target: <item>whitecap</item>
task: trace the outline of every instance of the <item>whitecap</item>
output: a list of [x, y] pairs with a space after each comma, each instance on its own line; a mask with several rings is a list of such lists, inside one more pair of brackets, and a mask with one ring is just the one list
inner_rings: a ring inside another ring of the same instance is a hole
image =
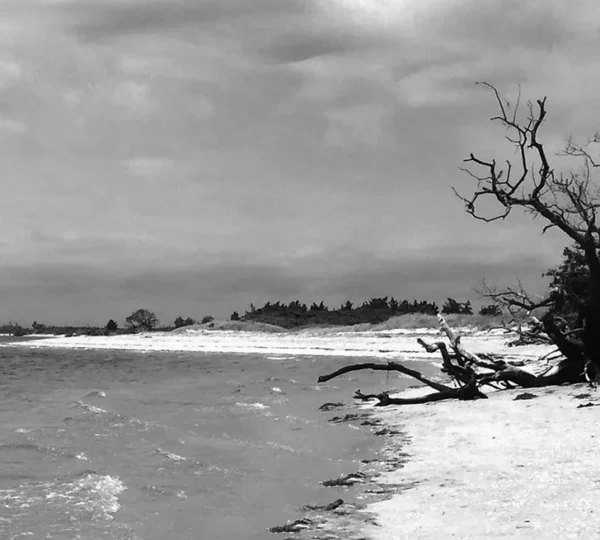
[[234, 405], [244, 408], [255, 409], [261, 409], [261, 410], [265, 409], [269, 409], [269, 406], [258, 402], [259, 403], [242, 403], [238, 402]]
[[106, 393], [104, 391], [100, 390], [96, 391], [93, 391], [86, 395], [85, 397], [97, 397], [104, 398], [106, 397]]
[[160, 448], [157, 448], [156, 451], [157, 452], [168, 459], [175, 461], [182, 461], [187, 459], [184, 457], [171, 452], [165, 451]]
[[108, 476], [110, 475], [102, 476], [93, 474], [80, 479], [75, 486], [75, 491], [90, 491], [94, 496], [75, 504], [100, 514], [107, 519], [112, 519], [112, 514], [116, 513], [121, 507], [118, 501], [118, 495], [127, 489], [118, 477]]
[[107, 411], [101, 408], [81, 402], [82, 401], [77, 401], [77, 404], [81, 406], [83, 408], [91, 412], [98, 414], [107, 413]]

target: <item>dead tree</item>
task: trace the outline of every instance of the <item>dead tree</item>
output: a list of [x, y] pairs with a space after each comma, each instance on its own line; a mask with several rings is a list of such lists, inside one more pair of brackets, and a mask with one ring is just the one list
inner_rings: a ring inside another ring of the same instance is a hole
[[[576, 329], [572, 328], [556, 317], [561, 300], [561, 291], [551, 290], [545, 298], [533, 299], [521, 288], [498, 291], [488, 295], [511, 310], [545, 310], [542, 320], [545, 332], [564, 356], [553, 379], [557, 383], [583, 381], [585, 372], [593, 363], [596, 369], [600, 361], [600, 230], [597, 223], [597, 212], [600, 207], [600, 194], [594, 172], [600, 165], [600, 161], [594, 157], [593, 148], [600, 143], [600, 135], [596, 134], [582, 145], [570, 139], [561, 155], [581, 159], [581, 169], [560, 173], [552, 167], [540, 133], [547, 114], [545, 97], [527, 105], [525, 117], [521, 120], [520, 101], [513, 107], [502, 97], [496, 88], [487, 83], [481, 83], [493, 92], [498, 108], [498, 114], [491, 119], [507, 130], [506, 140], [516, 149], [517, 158], [502, 165], [492, 158], [484, 158], [471, 154], [464, 162], [468, 164], [463, 170], [478, 183], [472, 195], [464, 196], [455, 191], [456, 195], [465, 203], [466, 212], [477, 220], [488, 222], [506, 219], [514, 209], [521, 209], [542, 220], [544, 232], [552, 228], [560, 230], [583, 254], [586, 266], [589, 271], [585, 297], [579, 303]], [[487, 200], [496, 203], [497, 212], [486, 214], [482, 207], [489, 207]]]
[[[438, 315], [441, 329], [448, 339], [451, 348], [443, 341], [428, 343], [419, 338], [418, 343], [429, 353], [441, 352], [442, 360], [441, 372], [450, 379], [450, 385], [430, 380], [421, 373], [397, 362], [379, 363], [372, 362], [347, 365], [331, 373], [319, 376], [318, 382], [323, 383], [348, 373], [360, 370], [395, 371], [414, 378], [437, 391], [436, 392], [412, 398], [393, 398], [386, 392], [375, 394], [365, 394], [357, 390], [354, 397], [362, 400], [378, 399], [376, 406], [421, 404], [451, 399], [466, 400], [474, 400], [488, 397], [481, 391], [481, 387], [488, 385], [499, 390], [502, 386], [510, 388], [517, 386], [528, 388], [540, 387], [578, 381], [566, 379], [567, 370], [562, 367], [563, 362], [569, 362], [561, 356], [560, 362], [539, 375], [521, 368], [515, 363], [474, 354], [466, 350], [461, 343], [461, 335], [453, 331], [442, 316]], [[577, 380], [581, 380], [584, 375], [578, 374]]]
[[[377, 363], [368, 363], [354, 364], [346, 366], [326, 375], [319, 376], [318, 382], [322, 383], [350, 372], [367, 369], [385, 371], [396, 371], [412, 377], [438, 391], [438, 392], [413, 398], [391, 398], [387, 392], [377, 394], [365, 395], [360, 390], [356, 391], [355, 397], [364, 400], [374, 398], [379, 400], [378, 406], [382, 406], [394, 404], [417, 404], [448, 399], [456, 399], [467, 400], [487, 397], [478, 389], [476, 373], [468, 368], [453, 364], [444, 342], [440, 344], [444, 359], [444, 366], [448, 374], [464, 383], [455, 388], [428, 379], [419, 372], [396, 362], [390, 362], [385, 364]], [[440, 348], [432, 345], [430, 353]]]
[[[443, 385], [427, 379], [421, 374], [396, 362], [385, 364], [370, 363], [347, 366], [331, 374], [319, 377], [319, 383], [357, 369], [393, 370], [411, 376], [435, 389], [436, 393], [417, 398], [390, 398], [389, 394], [366, 395], [358, 391], [356, 397], [363, 399], [374, 397], [379, 400], [378, 405], [423, 403], [448, 399], [475, 399], [485, 397], [480, 388], [486, 385], [519, 386], [529, 388], [597, 380], [600, 375], [600, 229], [597, 223], [597, 213], [600, 206], [600, 190], [593, 173], [600, 167], [600, 160], [592, 152], [594, 145], [600, 145], [600, 134], [595, 135], [582, 145], [570, 139], [561, 155], [581, 159], [582, 167], [577, 171], [557, 172], [551, 165], [540, 133], [547, 114], [545, 98], [527, 104], [525, 116], [521, 118], [520, 96], [513, 108], [489, 83], [481, 83], [493, 92], [499, 112], [491, 120], [507, 130], [506, 140], [515, 148], [517, 159], [500, 164], [493, 158], [484, 158], [471, 154], [465, 161], [466, 167], [462, 169], [476, 181], [476, 189], [468, 197], [454, 192], [465, 204], [466, 212], [476, 219], [487, 223], [505, 219], [516, 209], [523, 210], [544, 222], [542, 233], [553, 228], [560, 230], [576, 247], [586, 268], [583, 291], [574, 303], [577, 313], [572, 322], [560, 317], [560, 308], [565, 302], [565, 291], [553, 289], [544, 297], [533, 299], [521, 286], [498, 291], [486, 290], [485, 295], [506, 308], [510, 313], [542, 311], [541, 324], [545, 333], [561, 355], [557, 364], [541, 374], [536, 374], [504, 361], [475, 355], [464, 349], [459, 335], [455, 334], [440, 316], [440, 324], [450, 344], [451, 351], [445, 342], [429, 343], [418, 341], [430, 353], [439, 351], [442, 356], [442, 370], [453, 382], [453, 386]], [[490, 200], [497, 211], [487, 214]]]

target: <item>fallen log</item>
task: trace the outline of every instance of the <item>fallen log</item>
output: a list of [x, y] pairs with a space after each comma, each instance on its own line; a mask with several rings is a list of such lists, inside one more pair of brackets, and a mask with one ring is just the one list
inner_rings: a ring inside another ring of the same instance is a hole
[[421, 339], [416, 340], [427, 352], [432, 353], [439, 351], [442, 356], [442, 366], [441, 371], [454, 381], [455, 387], [430, 380], [417, 371], [409, 368], [397, 362], [379, 363], [372, 362], [348, 365], [328, 374], [319, 376], [318, 382], [321, 383], [351, 372], [368, 369], [373, 370], [396, 371], [411, 377], [433, 388], [437, 392], [421, 396], [408, 398], [392, 397], [386, 392], [375, 394], [364, 394], [357, 389], [355, 397], [362, 400], [378, 399], [377, 406], [421, 404], [451, 399], [466, 400], [484, 399], [488, 397], [479, 389], [486, 384], [498, 390], [503, 390], [497, 384], [510, 388], [517, 386], [525, 388], [534, 388], [562, 384], [588, 381], [594, 383], [600, 380], [600, 370], [593, 361], [587, 358], [580, 341], [560, 330], [551, 316], [545, 316], [543, 320], [546, 332], [551, 336], [564, 357], [555, 366], [541, 374], [537, 375], [491, 355], [477, 355], [465, 349], [461, 341], [461, 336], [453, 331], [442, 316], [438, 315], [441, 329], [449, 341], [452, 353], [445, 342], [440, 341], [430, 344]]
[[355, 371], [368, 369], [386, 371], [398, 371], [410, 376], [439, 391], [444, 391], [449, 390], [452, 388], [427, 379], [420, 373], [395, 362], [389, 362], [385, 364], [371, 363], [352, 364], [339, 369], [329, 374], [319, 376], [317, 382], [322, 383], [347, 373]]
[[[457, 366], [450, 363], [449, 369], [456, 370], [465, 375], [465, 384], [455, 388], [431, 381], [423, 376], [420, 372], [406, 367], [396, 362], [390, 362], [385, 364], [369, 363], [353, 364], [339, 369], [329, 374], [319, 376], [318, 383], [326, 382], [334, 378], [350, 372], [367, 369], [375, 370], [396, 371], [409, 375], [437, 390], [437, 393], [411, 398], [392, 398], [385, 392], [378, 394], [364, 394], [358, 389], [354, 395], [360, 399], [378, 399], [376, 406], [401, 405], [419, 404], [450, 399], [465, 400], [487, 398], [478, 388], [476, 382], [475, 372], [469, 368]], [[466, 373], [470, 374], [470, 380], [466, 379]]]
[[314, 525], [313, 521], [307, 518], [304, 518], [292, 521], [280, 526], [275, 526], [268, 529], [271, 533], [296, 533], [306, 529], [310, 528]]
[[316, 511], [332, 511], [338, 508], [344, 504], [343, 499], [338, 499], [333, 502], [326, 505], [306, 505], [302, 508], [305, 510]]
[[322, 482], [323, 486], [330, 487], [342, 486], [346, 487], [349, 486], [353, 486], [354, 484], [364, 482], [367, 478], [366, 474], [359, 472], [351, 473], [336, 479], [327, 480]]

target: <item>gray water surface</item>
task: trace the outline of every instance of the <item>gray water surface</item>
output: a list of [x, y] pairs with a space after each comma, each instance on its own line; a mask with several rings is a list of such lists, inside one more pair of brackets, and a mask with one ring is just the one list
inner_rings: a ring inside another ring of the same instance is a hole
[[[327, 419], [352, 410], [352, 393], [357, 387], [367, 391], [404, 387], [409, 381], [379, 373], [356, 373], [317, 387], [316, 376], [360, 359], [190, 353], [147, 353], [0, 348], [0, 539], [54, 539], [219, 540], [276, 538], [265, 529], [300, 517], [303, 504], [327, 504], [340, 496], [339, 488], [324, 488], [318, 482], [359, 469], [359, 460], [374, 457], [378, 441], [368, 429], [351, 424], [331, 424]], [[327, 414], [317, 409], [323, 402], [346, 401], [349, 410]]]

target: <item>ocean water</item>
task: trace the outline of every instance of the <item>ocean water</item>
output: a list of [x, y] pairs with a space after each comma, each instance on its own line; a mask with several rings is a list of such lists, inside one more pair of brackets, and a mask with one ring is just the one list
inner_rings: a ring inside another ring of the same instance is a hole
[[[350, 374], [325, 385], [316, 385], [317, 376], [361, 359], [193, 353], [147, 353], [16, 348], [6, 344], [0, 348], [0, 535], [1, 539], [221, 540], [278, 538], [265, 529], [302, 516], [302, 504], [326, 504], [353, 494], [323, 486], [318, 482], [360, 469], [360, 460], [375, 457], [380, 439], [355, 423], [329, 423], [332, 416], [354, 411], [351, 397], [356, 387], [366, 391], [405, 387], [411, 381], [379, 372]], [[339, 401], [347, 403], [347, 409], [328, 413], [318, 410], [323, 403]]]

